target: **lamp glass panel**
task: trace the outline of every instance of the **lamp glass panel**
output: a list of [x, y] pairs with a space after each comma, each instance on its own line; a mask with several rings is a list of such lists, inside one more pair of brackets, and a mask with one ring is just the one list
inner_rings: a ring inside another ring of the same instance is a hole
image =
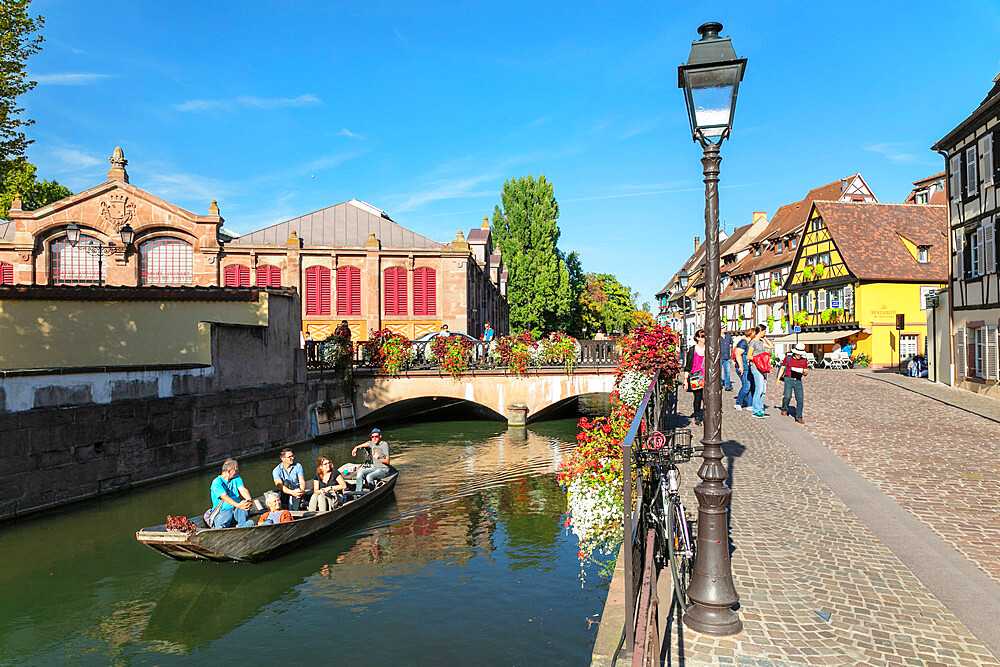
[[735, 90], [738, 68], [732, 67], [698, 70], [689, 70], [686, 74], [689, 87], [696, 128], [701, 130], [706, 137], [721, 136], [729, 126], [733, 107], [733, 94]]

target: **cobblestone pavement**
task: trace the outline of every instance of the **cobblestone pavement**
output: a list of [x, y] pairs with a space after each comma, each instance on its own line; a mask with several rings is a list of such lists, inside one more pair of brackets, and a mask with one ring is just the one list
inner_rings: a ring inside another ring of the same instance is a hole
[[[996, 449], [1000, 439], [1000, 424], [876, 379], [879, 375], [859, 374], [849, 371], [815, 370], [805, 380], [805, 428], [886, 495], [916, 517], [992, 578], [1000, 583], [1000, 462]], [[780, 382], [768, 382], [768, 403], [780, 408]], [[772, 419], [781, 419], [778, 409], [771, 409]], [[976, 395], [968, 396], [979, 401], [996, 400]]]
[[855, 373], [868, 378], [899, 386], [911, 391], [925, 395], [938, 401], [951, 404], [962, 409], [1000, 422], [1000, 400], [991, 396], [987, 396], [937, 383], [931, 382], [924, 378], [914, 378], [896, 373], [880, 372], [874, 372], [861, 369], [854, 369]]
[[[965, 667], [1000, 664], [972, 634], [773, 432], [766, 422], [743, 412], [734, 412], [727, 391], [724, 426], [733, 490], [731, 533], [735, 549], [732, 555], [734, 581], [739, 594], [744, 631], [730, 638], [714, 638], [696, 633], [675, 622], [670, 625], [670, 654], [662, 656], [667, 665], [959, 665]], [[821, 423], [821, 399], [807, 397], [806, 418]], [[690, 463], [683, 472], [687, 493], [695, 480], [697, 462]], [[690, 394], [682, 394], [680, 410], [691, 412]], [[817, 373], [817, 385], [828, 382]]]

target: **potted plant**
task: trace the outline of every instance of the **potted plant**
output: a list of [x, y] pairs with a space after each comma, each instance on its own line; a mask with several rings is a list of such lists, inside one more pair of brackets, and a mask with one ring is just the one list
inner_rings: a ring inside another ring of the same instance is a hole
[[796, 325], [803, 325], [807, 324], [809, 315], [807, 311], [804, 310], [794, 313], [793, 318], [793, 323]]
[[770, 283], [772, 295], [776, 295], [779, 287], [779, 283], [777, 279], [772, 279], [771, 283]]
[[817, 263], [814, 268], [814, 275], [816, 279], [821, 278], [825, 272], [826, 266], [824, 263]]
[[814, 276], [814, 267], [810, 265], [806, 265], [802, 270], [803, 280], [812, 280]]
[[773, 328], [774, 322], [775, 319], [773, 315], [769, 315], [767, 318], [768, 333], [773, 332]]

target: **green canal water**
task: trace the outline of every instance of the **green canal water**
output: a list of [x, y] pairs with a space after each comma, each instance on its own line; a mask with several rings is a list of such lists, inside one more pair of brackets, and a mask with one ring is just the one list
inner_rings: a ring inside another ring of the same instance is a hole
[[[164, 521], [166, 514], [192, 514], [208, 506], [208, 487], [216, 472], [207, 472], [42, 517], [0, 527], [0, 664], [168, 664], [213, 661], [252, 665], [350, 662], [360, 664], [583, 664], [588, 662], [606, 592], [595, 565], [580, 565], [576, 538], [564, 527], [565, 497], [555, 480], [555, 468], [575, 444], [575, 419], [537, 423], [519, 436], [497, 422], [455, 421], [398, 426], [385, 431], [400, 478], [392, 499], [337, 532], [263, 564], [176, 563], [134, 541], [136, 529]], [[310, 479], [317, 455], [327, 455], [337, 464], [350, 460], [350, 448], [364, 437], [357, 434], [295, 451]], [[276, 455], [241, 461], [241, 475], [254, 495], [271, 486], [270, 469], [278, 462]]]

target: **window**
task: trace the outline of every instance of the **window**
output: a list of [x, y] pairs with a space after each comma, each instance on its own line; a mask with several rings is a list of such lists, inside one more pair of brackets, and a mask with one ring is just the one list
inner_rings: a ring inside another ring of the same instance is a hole
[[798, 293], [794, 293], [792, 296], [792, 308], [793, 312], [798, 312], [800, 309], [800, 297]]
[[972, 145], [966, 149], [965, 155], [966, 157], [966, 195], [971, 197], [977, 193], [978, 187], [977, 159], [976, 154], [976, 146]]
[[361, 296], [360, 269], [356, 267], [345, 266], [337, 268], [337, 315], [361, 315]]
[[951, 197], [951, 201], [956, 202], [961, 199], [961, 155], [957, 153], [949, 158], [949, 184]]
[[993, 221], [985, 222], [981, 225], [981, 252], [983, 256], [981, 262], [982, 269], [984, 274], [994, 273], [996, 270], [996, 260], [995, 227]]
[[281, 271], [280, 267], [271, 265], [259, 265], [256, 270], [256, 285], [259, 287], [281, 287]]
[[992, 134], [988, 134], [979, 140], [979, 150], [982, 162], [983, 185], [984, 187], [993, 185], [993, 173], [994, 169], [992, 153]]
[[0, 262], [0, 285], [14, 285], [13, 270], [14, 268], [12, 263]]
[[965, 252], [964, 248], [965, 240], [964, 230], [961, 228], [954, 230], [955, 241], [954, 245], [956, 253], [955, 262], [955, 275], [960, 279], [965, 279]]
[[794, 250], [797, 246], [797, 238], [794, 238], [790, 240], [789, 244], [789, 248]]
[[907, 360], [918, 354], [918, 335], [914, 334], [902, 334], [900, 337], [900, 355], [902, 360]]
[[819, 231], [822, 227], [822, 222], [821, 218], [817, 217], [810, 220], [810, 231], [815, 232]]
[[780, 240], [776, 242], [775, 247], [775, 254], [780, 254], [782, 253], [784, 248], [784, 243]]
[[224, 267], [224, 287], [249, 287], [251, 283], [251, 273], [249, 267], [241, 265], [234, 264]]
[[986, 378], [986, 333], [987, 331], [985, 327], [980, 327], [972, 330], [973, 334], [973, 347], [970, 362], [972, 362], [970, 370], [974, 371], [974, 376], [980, 378]]
[[100, 241], [94, 237], [81, 235], [77, 245], [73, 246], [64, 238], [52, 243], [51, 249], [50, 273], [53, 284], [100, 284], [99, 271], [104, 275], [100, 278], [106, 278], [107, 268], [99, 255], [91, 254], [84, 249], [84, 245], [99, 245]]
[[928, 192], [921, 192], [916, 194], [914, 200], [916, 204], [927, 204], [928, 200]]
[[811, 313], [815, 312], [815, 292], [809, 292], [806, 296], [806, 306], [805, 310]]
[[421, 267], [414, 270], [413, 287], [413, 315], [430, 316], [436, 315], [436, 273], [433, 268]]
[[386, 316], [392, 316], [407, 315], [407, 272], [405, 268], [399, 267], [389, 267], [384, 272], [384, 311]]
[[827, 292], [822, 289], [817, 292], [817, 302], [818, 300], [817, 310], [821, 312], [827, 309]]
[[918, 262], [923, 263], [927, 263], [929, 256], [929, 249], [925, 246], [919, 246], [918, 249]]
[[330, 269], [322, 266], [313, 266], [305, 269], [305, 299], [306, 303], [305, 314], [309, 316], [331, 315], [331, 293]]
[[150, 239], [139, 246], [141, 285], [184, 285], [193, 283], [193, 250], [191, 244], [179, 239], [167, 237]]
[[969, 235], [970, 267], [971, 273], [971, 277], [975, 278], [980, 275], [980, 254], [981, 229], [978, 229]]

